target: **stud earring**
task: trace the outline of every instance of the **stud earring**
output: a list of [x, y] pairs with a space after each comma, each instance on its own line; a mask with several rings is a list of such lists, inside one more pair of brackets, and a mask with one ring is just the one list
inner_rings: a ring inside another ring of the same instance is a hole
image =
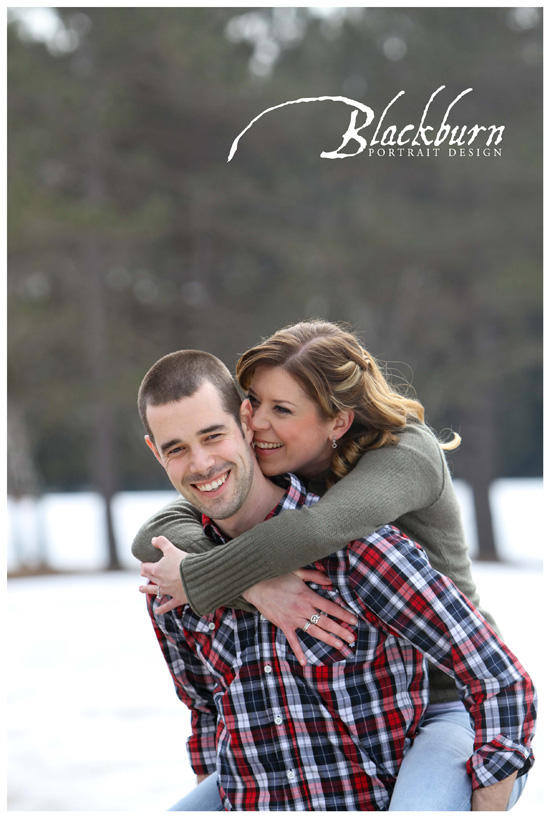
[[335, 449], [337, 448], [337, 444], [335, 436], [333, 436], [332, 441], [332, 448]]

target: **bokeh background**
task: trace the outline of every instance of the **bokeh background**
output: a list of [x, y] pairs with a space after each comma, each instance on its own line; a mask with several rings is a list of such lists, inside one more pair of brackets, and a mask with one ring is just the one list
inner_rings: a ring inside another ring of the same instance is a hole
[[[172, 690], [137, 591], [138, 569], [128, 552], [133, 534], [146, 516], [171, 497], [168, 481], [146, 449], [134, 402], [142, 376], [159, 357], [178, 348], [201, 348], [220, 356], [231, 369], [243, 350], [283, 325], [311, 316], [349, 323], [397, 381], [411, 383], [435, 431], [453, 428], [464, 440], [449, 460], [464, 508], [477, 576], [501, 615], [536, 598], [540, 583], [541, 536], [525, 533], [525, 522], [542, 515], [542, 7], [388, 8], [219, 7], [13, 8], [8, 12], [9, 376], [8, 407], [8, 563], [13, 647], [10, 809], [162, 809], [183, 793], [179, 783], [167, 794], [165, 782], [189, 775], [183, 745], [187, 721]], [[339, 147], [352, 109], [331, 102], [287, 106], [264, 116], [243, 136], [232, 162], [226, 162], [232, 142], [254, 117], [273, 106], [303, 97], [346, 96], [370, 105], [377, 119], [363, 134], [369, 142], [382, 112], [402, 89], [384, 124], [418, 125], [429, 98], [443, 84], [425, 119], [436, 131], [453, 99], [472, 88], [449, 113], [451, 126], [505, 125], [500, 155], [449, 157], [445, 143], [438, 156], [359, 156], [322, 160], [319, 153]], [[507, 640], [520, 655], [523, 648], [537, 661], [532, 615], [510, 618]], [[37, 725], [38, 712], [52, 721], [44, 732]], [[531, 813], [541, 794], [533, 783]]]

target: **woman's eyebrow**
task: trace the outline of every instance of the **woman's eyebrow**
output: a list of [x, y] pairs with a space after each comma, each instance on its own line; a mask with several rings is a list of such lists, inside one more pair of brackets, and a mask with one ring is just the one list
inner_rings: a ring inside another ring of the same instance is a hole
[[[274, 403], [285, 403], [290, 405], [294, 407], [296, 406], [294, 403], [286, 399], [279, 399], [273, 398], [270, 400]], [[252, 388], [249, 387], [247, 391], [251, 395], [256, 398], [258, 397], [257, 395]]]

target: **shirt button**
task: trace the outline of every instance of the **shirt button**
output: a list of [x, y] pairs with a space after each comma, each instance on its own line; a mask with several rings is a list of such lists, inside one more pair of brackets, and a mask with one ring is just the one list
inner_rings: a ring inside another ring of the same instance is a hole
[[216, 627], [214, 622], [210, 622], [208, 626], [209, 630], [211, 631], [215, 630], [215, 626]]
[[274, 719], [275, 724], [278, 725], [282, 724], [283, 722], [283, 718], [279, 715], [277, 715]]
[[266, 617], [262, 614], [261, 613], [260, 619], [261, 621], [266, 622], [268, 621]]
[[270, 674], [272, 672], [272, 668], [269, 664], [264, 666], [264, 671], [266, 674]]
[[287, 773], [287, 777], [289, 781], [293, 781], [295, 777], [295, 773], [294, 770], [288, 770]]

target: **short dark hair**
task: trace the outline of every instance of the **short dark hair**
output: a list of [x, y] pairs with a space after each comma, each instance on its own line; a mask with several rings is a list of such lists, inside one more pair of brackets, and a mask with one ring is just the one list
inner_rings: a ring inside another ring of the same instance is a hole
[[222, 361], [210, 353], [196, 350], [181, 350], [166, 355], [154, 364], [144, 377], [138, 393], [138, 411], [147, 434], [153, 438], [146, 414], [148, 406], [159, 406], [193, 396], [206, 381], [212, 383], [220, 395], [224, 410], [233, 416], [240, 430], [241, 428], [240, 410], [242, 399], [231, 373]]

